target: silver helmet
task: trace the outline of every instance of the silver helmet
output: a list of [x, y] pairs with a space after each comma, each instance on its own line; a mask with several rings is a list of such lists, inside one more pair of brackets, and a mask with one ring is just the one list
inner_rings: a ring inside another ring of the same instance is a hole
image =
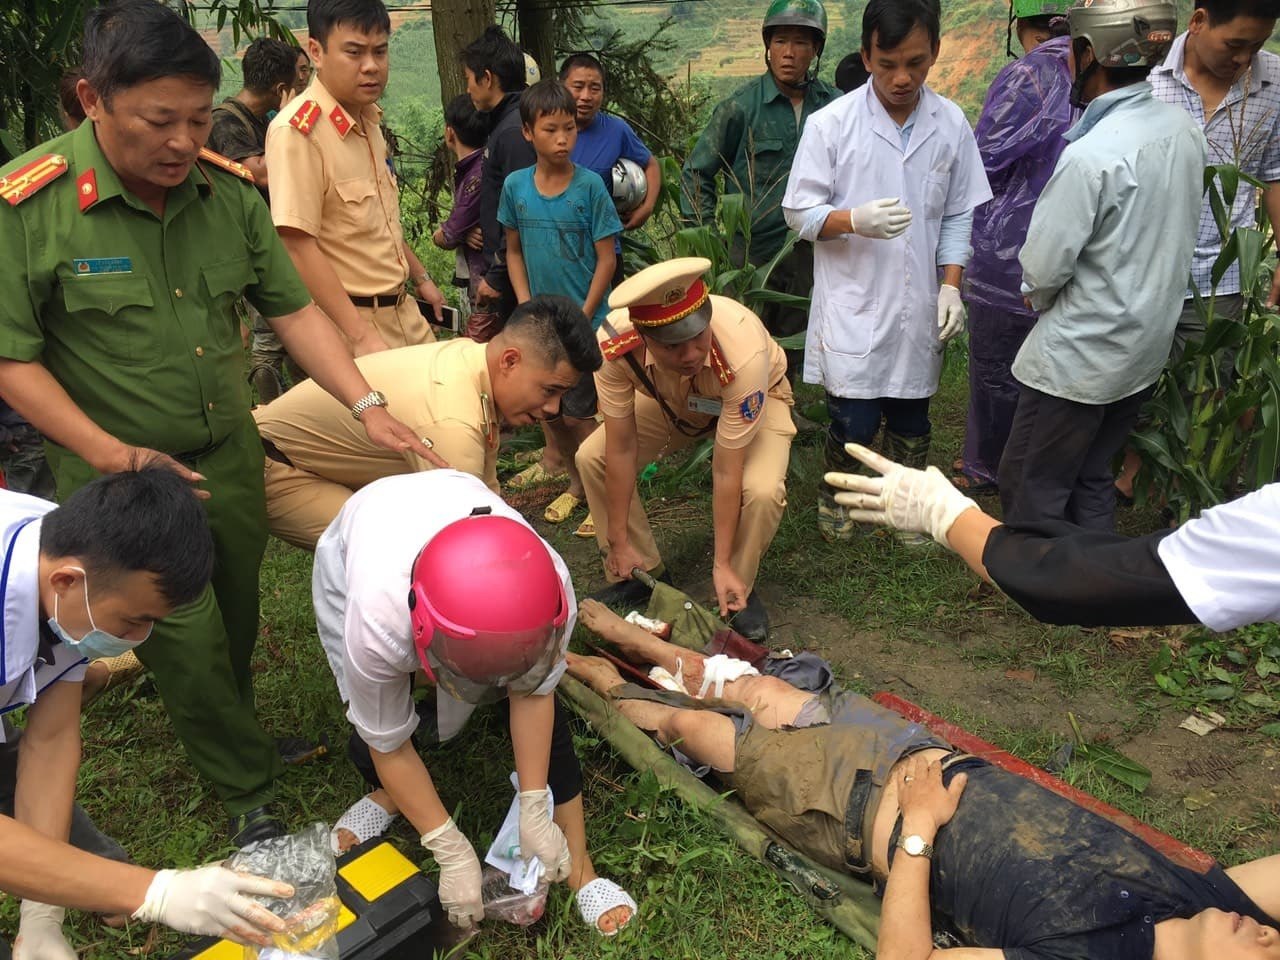
[[614, 165], [611, 172], [610, 192], [617, 212], [622, 216], [628, 215], [641, 205], [646, 198], [648, 187], [644, 169], [638, 163], [626, 158], [621, 158]]
[[1087, 40], [1099, 65], [1104, 68], [1152, 67], [1163, 62], [1177, 32], [1177, 7], [1171, 0], [1083, 0], [1066, 11], [1072, 40]]

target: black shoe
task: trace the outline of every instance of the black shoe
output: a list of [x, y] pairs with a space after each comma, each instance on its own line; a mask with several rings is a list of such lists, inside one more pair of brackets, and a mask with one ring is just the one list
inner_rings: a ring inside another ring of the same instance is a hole
[[330, 751], [330, 743], [327, 735], [322, 734], [317, 742], [299, 737], [277, 737], [274, 742], [278, 753], [284, 763], [291, 766], [304, 764], [308, 762], [326, 757]]
[[[628, 610], [640, 608], [647, 604], [653, 589], [636, 579], [628, 579], [610, 585], [590, 595], [590, 599], [595, 600], [611, 608]], [[665, 569], [653, 578], [670, 586], [673, 582]]]
[[747, 639], [762, 643], [768, 639], [769, 631], [769, 620], [767, 612], [758, 595], [753, 591], [749, 596], [745, 607], [733, 615], [730, 620], [730, 626], [738, 633]]
[[228, 830], [233, 845], [242, 848], [256, 842], [282, 836], [287, 832], [283, 823], [274, 817], [267, 806], [261, 806], [230, 818]]
[[249, 375], [249, 382], [257, 394], [258, 403], [262, 405], [269, 404], [284, 393], [284, 386], [279, 372], [271, 366], [263, 364], [253, 368]]

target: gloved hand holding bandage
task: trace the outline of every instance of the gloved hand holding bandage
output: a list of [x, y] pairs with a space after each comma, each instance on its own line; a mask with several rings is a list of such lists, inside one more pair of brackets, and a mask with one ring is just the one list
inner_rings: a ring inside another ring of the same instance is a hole
[[551, 882], [559, 882], [569, 877], [571, 860], [566, 840], [561, 830], [553, 821], [547, 788], [518, 792], [520, 856], [527, 861], [536, 856], [545, 868], [547, 879]]
[[962, 494], [935, 466], [923, 471], [904, 467], [858, 444], [845, 444], [848, 454], [882, 475], [875, 477], [834, 472], [825, 473], [824, 482], [845, 492], [835, 494], [836, 503], [849, 508], [849, 516], [855, 521], [879, 524], [906, 531], [927, 533], [943, 546], [951, 547], [946, 535], [958, 517], [970, 508], [977, 509], [977, 503]]
[[872, 239], [893, 239], [904, 233], [912, 221], [912, 214], [909, 208], [902, 205], [899, 198], [881, 198], [850, 210], [852, 233]]
[[441, 902], [451, 922], [460, 927], [470, 926], [482, 920], [484, 916], [482, 893], [482, 873], [479, 860], [472, 846], [450, 817], [445, 823], [421, 837], [421, 844], [430, 851], [440, 867], [438, 890]]

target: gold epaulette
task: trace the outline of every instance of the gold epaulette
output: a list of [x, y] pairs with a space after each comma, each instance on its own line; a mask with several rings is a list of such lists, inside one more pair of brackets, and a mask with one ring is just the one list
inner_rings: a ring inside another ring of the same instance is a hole
[[67, 171], [68, 165], [66, 158], [59, 154], [47, 154], [0, 178], [0, 196], [12, 206], [18, 205]]
[[198, 158], [234, 175], [253, 183], [257, 182], [251, 171], [241, 163], [232, 160], [204, 146], [199, 152]]
[[734, 381], [736, 374], [728, 365], [718, 341], [713, 336], [710, 354], [710, 362], [722, 386], [727, 386]]
[[302, 103], [289, 120], [289, 124], [304, 135], [310, 135], [316, 123], [321, 116], [321, 107], [315, 100], [307, 100]]
[[609, 361], [617, 359], [629, 353], [642, 344], [642, 337], [634, 328], [626, 332], [606, 340], [599, 345], [605, 361]]

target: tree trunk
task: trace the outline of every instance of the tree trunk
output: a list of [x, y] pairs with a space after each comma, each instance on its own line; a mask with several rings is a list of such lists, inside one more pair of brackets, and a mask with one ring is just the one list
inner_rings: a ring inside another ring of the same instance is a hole
[[461, 50], [482, 34], [484, 29], [495, 22], [495, 0], [432, 0], [431, 8], [433, 31], [440, 79], [442, 107], [467, 90], [459, 58]]
[[555, 50], [556, 35], [555, 12], [552, 5], [545, 0], [517, 0], [518, 43], [538, 63], [542, 78], [556, 76]]

